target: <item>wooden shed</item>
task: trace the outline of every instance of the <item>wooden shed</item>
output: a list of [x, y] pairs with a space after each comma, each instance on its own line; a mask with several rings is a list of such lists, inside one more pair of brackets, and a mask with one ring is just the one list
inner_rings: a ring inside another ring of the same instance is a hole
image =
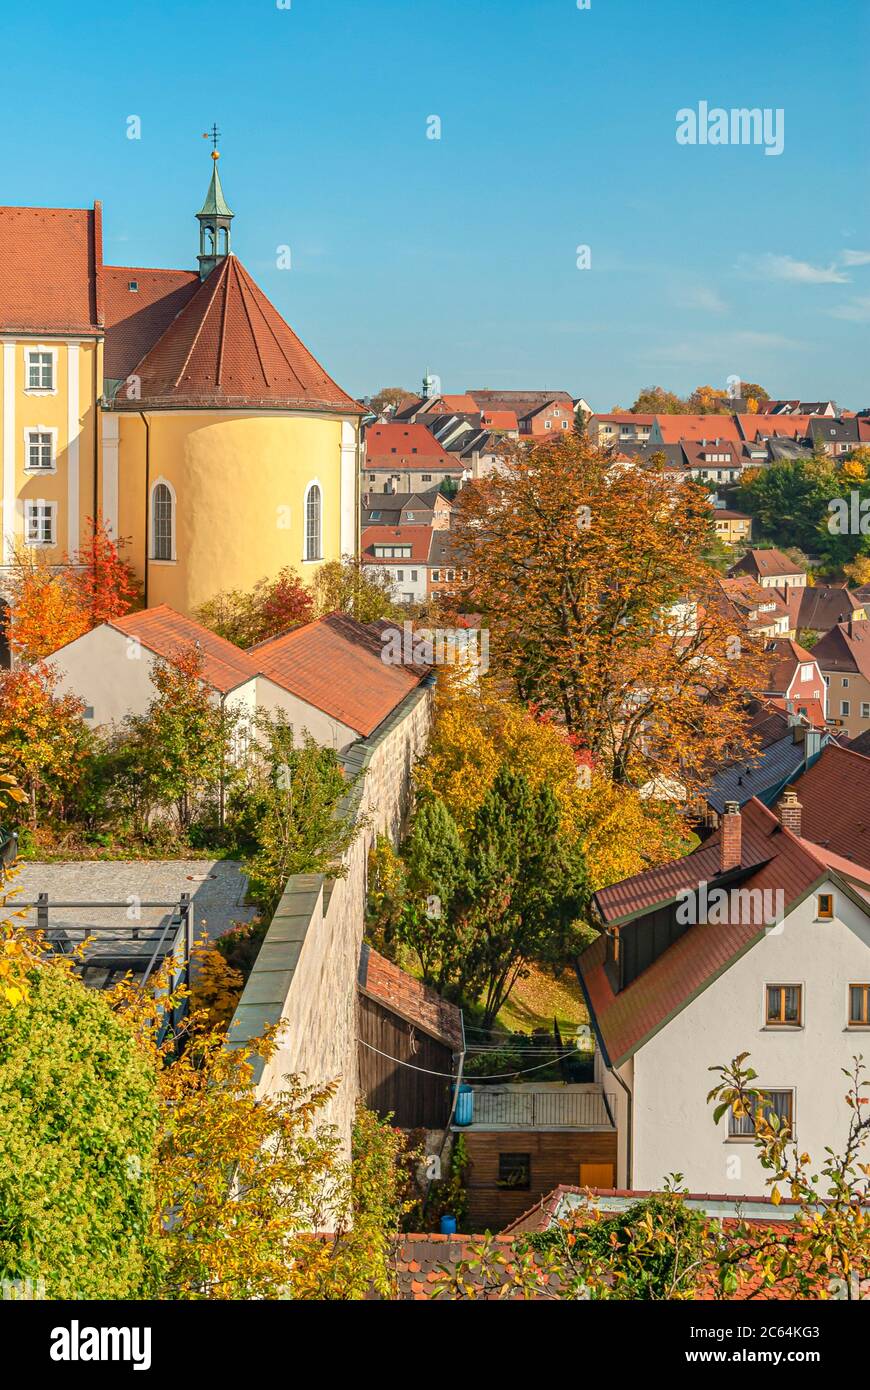
[[458, 1058], [464, 1047], [461, 1010], [364, 943], [361, 952], [358, 977], [359, 1013], [359, 1061], [360, 1089], [368, 1106], [381, 1115], [393, 1114], [393, 1123], [402, 1128], [443, 1128], [449, 1119], [452, 1097], [452, 1078], [456, 1074]]

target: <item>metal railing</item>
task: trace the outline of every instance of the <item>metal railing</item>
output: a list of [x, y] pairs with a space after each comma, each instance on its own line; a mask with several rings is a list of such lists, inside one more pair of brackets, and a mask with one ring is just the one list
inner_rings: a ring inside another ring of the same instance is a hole
[[[130, 900], [77, 901], [53, 899], [41, 892], [35, 900], [22, 900], [11, 896], [4, 903], [13, 912], [35, 912], [35, 921], [29, 929], [42, 933], [49, 948], [57, 954], [70, 955], [79, 948], [81, 952], [79, 969], [86, 983], [105, 984], [112, 974], [129, 972], [137, 978], [142, 991], [167, 960], [171, 961], [171, 969], [166, 984], [160, 986], [160, 993], [173, 993], [182, 985], [189, 987], [193, 941], [193, 922], [190, 893], [183, 893], [175, 900], [135, 900], [136, 918], [132, 921], [119, 920], [121, 909], [127, 915], [131, 907]], [[176, 1032], [189, 1008], [185, 998], [170, 1010], [163, 1011], [157, 1040], [162, 1041], [169, 1031]], [[163, 921], [148, 924], [137, 915], [143, 910], [170, 910]], [[119, 915], [108, 922], [88, 921], [87, 913], [96, 911]], [[52, 924], [52, 916], [59, 910], [64, 910], [64, 920]]]
[[611, 1129], [613, 1122], [603, 1091], [594, 1087], [539, 1089], [521, 1086], [510, 1088], [475, 1086], [473, 1090], [473, 1125], [525, 1128]]

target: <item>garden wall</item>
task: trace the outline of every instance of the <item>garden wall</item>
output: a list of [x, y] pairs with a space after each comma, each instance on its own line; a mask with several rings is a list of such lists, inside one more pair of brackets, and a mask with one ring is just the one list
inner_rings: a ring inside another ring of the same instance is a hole
[[235, 1047], [262, 1034], [265, 1027], [283, 1020], [280, 1048], [268, 1065], [259, 1064], [259, 1093], [280, 1091], [285, 1075], [301, 1074], [307, 1084], [318, 1085], [338, 1078], [338, 1090], [322, 1117], [336, 1126], [348, 1153], [358, 1086], [357, 1063], [357, 973], [365, 920], [368, 852], [379, 832], [397, 841], [410, 805], [412, 765], [425, 749], [431, 721], [432, 683], [417, 687], [371, 737], [354, 744], [342, 757], [349, 776], [356, 779], [341, 808], [354, 810], [360, 829], [343, 859], [345, 877], [331, 880], [320, 874], [295, 875], [288, 881], [230, 1026], [229, 1041]]

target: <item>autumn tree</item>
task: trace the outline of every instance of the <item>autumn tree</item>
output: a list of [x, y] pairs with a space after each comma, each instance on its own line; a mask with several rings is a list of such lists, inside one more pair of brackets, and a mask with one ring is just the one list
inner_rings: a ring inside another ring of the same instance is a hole
[[560, 720], [597, 767], [618, 784], [656, 789], [664, 795], [688, 793], [704, 785], [711, 768], [745, 748], [743, 693], [755, 685], [759, 656], [723, 603], [716, 573], [703, 557], [713, 526], [705, 490], [669, 479], [661, 467], [611, 471], [606, 453], [570, 436], [550, 443], [518, 446], [504, 469], [460, 495], [456, 527], [474, 578], [474, 600], [489, 627], [493, 673], [510, 679], [521, 699]]
[[310, 620], [313, 615], [313, 598], [292, 567], [285, 567], [272, 579], [262, 578], [248, 591], [232, 590], [219, 592], [196, 612], [196, 619], [211, 630], [242, 648], [246, 648], [279, 635]]
[[633, 787], [613, 784], [604, 771], [577, 749], [576, 742], [554, 716], [513, 699], [488, 676], [471, 683], [451, 668], [441, 668], [435, 694], [435, 715], [427, 752], [413, 770], [418, 796], [440, 798], [462, 833], [467, 832], [487, 790], [492, 786], [500, 766], [506, 762], [526, 777], [533, 789], [549, 784], [560, 810], [560, 831], [568, 840], [582, 843], [590, 893], [678, 856], [689, 844], [685, 823], [674, 805], [642, 799]]
[[659, 386], [650, 386], [642, 389], [630, 408], [630, 413], [663, 414], [678, 414], [685, 413], [687, 408], [686, 401], [673, 392], [668, 391]]
[[340, 560], [328, 561], [320, 566], [312, 584], [316, 616], [322, 616], [337, 611], [347, 613], [363, 624], [383, 618], [397, 619], [405, 615], [396, 600], [395, 586], [383, 569], [364, 565], [358, 558], [347, 556]]
[[34, 830], [41, 819], [61, 814], [80, 777], [85, 754], [90, 745], [91, 735], [83, 720], [84, 702], [71, 694], [58, 694], [56, 674], [42, 662], [34, 665], [0, 672], [0, 766], [15, 778], [28, 800], [30, 828]]
[[403, 388], [387, 387], [381, 389], [370, 398], [369, 405], [369, 410], [380, 417], [389, 407], [394, 411], [402, 401], [410, 398], [414, 395]]
[[128, 748], [135, 772], [156, 802], [173, 807], [180, 832], [186, 833], [196, 813], [210, 796], [222, 798], [224, 783], [233, 766], [232, 755], [237, 719], [203, 679], [204, 658], [196, 643], [178, 648], [169, 658], [154, 658], [150, 676], [156, 692], [145, 714], [127, 718]]
[[89, 537], [84, 546], [79, 549], [71, 563], [73, 567], [73, 581], [88, 617], [89, 628], [122, 617], [135, 606], [140, 597], [140, 586], [129, 563], [124, 559], [122, 553], [129, 542], [114, 538], [100, 515], [95, 518], [88, 518]]
[[236, 812], [236, 826], [253, 840], [256, 848], [246, 862], [252, 896], [267, 916], [272, 915], [290, 876], [297, 873], [340, 873], [339, 860], [354, 838], [357, 826], [351, 810], [340, 811], [339, 802], [351, 790], [335, 750], [320, 746], [308, 733], [297, 747], [293, 728], [281, 711], [274, 715], [260, 714], [256, 723], [261, 750], [261, 765], [252, 787], [238, 794], [242, 808]]
[[91, 624], [88, 609], [81, 589], [71, 568], [51, 564], [43, 550], [17, 543], [13, 549], [6, 590], [6, 627], [10, 648], [17, 657], [26, 662], [40, 661], [64, 645], [86, 632]]

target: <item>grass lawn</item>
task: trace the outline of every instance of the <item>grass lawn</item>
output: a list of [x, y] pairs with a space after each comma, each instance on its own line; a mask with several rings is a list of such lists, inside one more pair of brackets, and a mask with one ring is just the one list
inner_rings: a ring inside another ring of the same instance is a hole
[[559, 1027], [566, 1042], [578, 1025], [589, 1021], [587, 1011], [579, 984], [572, 970], [566, 969], [557, 980], [549, 970], [533, 965], [528, 976], [517, 983], [508, 1001], [499, 1013], [497, 1023], [507, 1030], [531, 1033], [536, 1028], [552, 1029], [554, 1016], [558, 1021]]

